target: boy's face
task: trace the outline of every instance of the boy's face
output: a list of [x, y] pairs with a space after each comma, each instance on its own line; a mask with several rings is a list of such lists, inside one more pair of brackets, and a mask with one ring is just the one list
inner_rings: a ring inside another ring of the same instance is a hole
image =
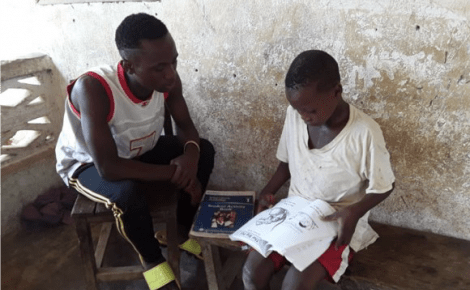
[[341, 97], [341, 86], [338, 84], [333, 88], [324, 92], [317, 92], [317, 86], [318, 82], [312, 82], [298, 89], [286, 89], [286, 93], [287, 99], [292, 107], [299, 113], [306, 124], [312, 126], [320, 126], [326, 124], [327, 122], [333, 114], [338, 104]]
[[168, 34], [162, 38], [153, 40], [143, 40], [138, 53], [132, 61], [132, 73], [139, 84], [144, 87], [150, 90], [155, 90], [159, 92], [168, 92], [175, 85], [177, 77], [177, 73], [176, 69], [178, 53], [173, 39], [170, 33], [166, 33]]

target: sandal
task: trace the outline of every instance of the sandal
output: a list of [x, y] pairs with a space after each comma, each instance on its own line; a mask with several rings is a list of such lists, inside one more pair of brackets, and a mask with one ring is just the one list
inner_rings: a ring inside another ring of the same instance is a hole
[[180, 288], [176, 280], [175, 281], [175, 276], [167, 261], [162, 263], [144, 272], [143, 271], [144, 278], [149, 286], [150, 290], [154, 290], [159, 289], [169, 284], [174, 281], [179, 289]]
[[[201, 260], [203, 260], [202, 251], [201, 247], [197, 241], [193, 239], [190, 238], [179, 246], [180, 249], [185, 251], [192, 255]], [[162, 246], [167, 246], [167, 237], [166, 230], [160, 230], [155, 233], [155, 237], [159, 242]]]

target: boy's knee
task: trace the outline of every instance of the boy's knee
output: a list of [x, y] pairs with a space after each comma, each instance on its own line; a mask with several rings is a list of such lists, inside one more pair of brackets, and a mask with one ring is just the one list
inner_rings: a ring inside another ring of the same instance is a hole
[[245, 289], [266, 289], [274, 272], [273, 268], [269, 262], [263, 257], [259, 254], [252, 252], [249, 256], [243, 267], [242, 276], [243, 281]]
[[246, 290], [252, 290], [259, 289], [255, 278], [256, 276], [254, 272], [255, 272], [255, 269], [252, 269], [252, 267], [250, 267], [249, 263], [245, 263], [244, 267], [243, 265], [242, 277], [243, 283]]

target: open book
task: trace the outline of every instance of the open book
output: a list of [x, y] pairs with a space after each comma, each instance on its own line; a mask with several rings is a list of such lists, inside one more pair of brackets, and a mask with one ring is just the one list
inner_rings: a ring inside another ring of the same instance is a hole
[[257, 215], [230, 236], [231, 240], [243, 242], [252, 247], [266, 258], [273, 251], [280, 253], [301, 272], [326, 251], [337, 234], [337, 222], [332, 222], [322, 221], [321, 217], [329, 215], [335, 212], [335, 209], [326, 202], [321, 200], [310, 201], [298, 196], [291, 196], [280, 201], [273, 207], [262, 212]]
[[216, 238], [226, 238], [238, 229], [252, 218], [254, 214], [254, 209], [255, 191], [215, 191], [207, 190], [204, 195], [200, 205], [189, 235]]

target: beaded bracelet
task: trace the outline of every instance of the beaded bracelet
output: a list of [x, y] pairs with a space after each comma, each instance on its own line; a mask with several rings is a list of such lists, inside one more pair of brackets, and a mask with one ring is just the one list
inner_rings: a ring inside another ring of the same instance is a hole
[[186, 146], [189, 144], [194, 144], [197, 148], [199, 153], [200, 151], [200, 147], [198, 143], [192, 140], [190, 140], [186, 142], [184, 146], [184, 152], [186, 152]]
[[267, 194], [269, 195], [265, 196], [267, 200], [270, 205], [274, 205], [275, 201], [274, 195], [272, 194]]
[[260, 204], [261, 204], [265, 206], [272, 207], [275, 203], [275, 199], [273, 194], [269, 194], [264, 196], [259, 200]]

